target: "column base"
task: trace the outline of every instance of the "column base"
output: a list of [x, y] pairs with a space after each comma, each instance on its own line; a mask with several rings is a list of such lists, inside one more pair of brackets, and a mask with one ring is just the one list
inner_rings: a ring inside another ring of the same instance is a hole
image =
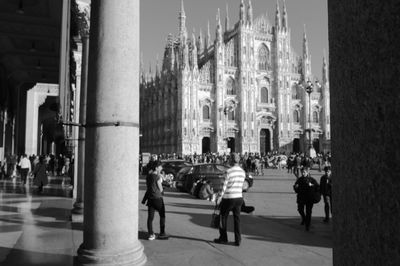
[[112, 266], [116, 265], [123, 266], [131, 266], [135, 265], [140, 266], [146, 264], [147, 260], [142, 244], [138, 240], [136, 246], [128, 250], [113, 251], [107, 250], [88, 250], [83, 247], [83, 243], [77, 251], [78, 255], [75, 259], [74, 266]]
[[73, 206], [73, 209], [71, 210], [72, 214], [83, 214], [84, 208], [84, 203], [81, 201], [76, 201]]

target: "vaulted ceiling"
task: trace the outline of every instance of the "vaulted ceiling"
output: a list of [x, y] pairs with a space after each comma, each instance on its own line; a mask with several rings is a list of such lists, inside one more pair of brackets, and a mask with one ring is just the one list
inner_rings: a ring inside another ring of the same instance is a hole
[[0, 0], [0, 65], [3, 65], [6, 71], [8, 81], [17, 85], [22, 85], [25, 83], [34, 83], [38, 82], [53, 83], [58, 83], [59, 75], [60, 40], [61, 32], [62, 0]]

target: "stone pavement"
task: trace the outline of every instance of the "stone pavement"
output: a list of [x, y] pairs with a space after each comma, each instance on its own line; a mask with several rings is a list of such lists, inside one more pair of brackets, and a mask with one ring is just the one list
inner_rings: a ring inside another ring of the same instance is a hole
[[[242, 233], [242, 244], [239, 248], [233, 245], [233, 222], [231, 216], [228, 222], [230, 243], [226, 245], [216, 244], [211, 241], [218, 236], [218, 230], [209, 226], [213, 206], [212, 202], [196, 199], [187, 194], [170, 190], [165, 192], [165, 199], [167, 214], [167, 231], [171, 236], [169, 240], [147, 240], [146, 220], [147, 216], [147, 207], [140, 204], [139, 227], [139, 238], [144, 246], [149, 266], [156, 265], [231, 265], [332, 265], [332, 242], [331, 235], [332, 225], [322, 224], [323, 203], [314, 206], [313, 225], [310, 232], [305, 232], [303, 227], [299, 225], [299, 219], [294, 201], [295, 197], [291, 188], [293, 178], [277, 170], [273, 170], [263, 177], [256, 177], [255, 185], [245, 196], [247, 204], [256, 206], [255, 214], [245, 214], [241, 215]], [[73, 201], [67, 198], [49, 197], [4, 193], [0, 193], [0, 265], [52, 265], [72, 265], [76, 251], [82, 242], [82, 221], [77, 216], [70, 222], [70, 211]], [[144, 180], [140, 179], [140, 201], [144, 191]], [[159, 217], [156, 213], [153, 226], [157, 233]]]

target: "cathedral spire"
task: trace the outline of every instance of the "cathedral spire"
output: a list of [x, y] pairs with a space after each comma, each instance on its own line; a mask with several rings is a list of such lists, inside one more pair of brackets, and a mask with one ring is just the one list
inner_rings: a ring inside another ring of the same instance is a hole
[[277, 1], [276, 8], [275, 23], [275, 27], [277, 30], [281, 28], [281, 22], [280, 13], [278, 0]]
[[218, 8], [216, 19], [217, 23], [216, 30], [216, 42], [221, 43], [222, 41], [222, 31], [220, 15], [220, 9]]
[[239, 13], [240, 22], [243, 23], [245, 22], [245, 5], [243, 0], [241, 0], [240, 7], [240, 15]]
[[324, 85], [328, 82], [328, 68], [326, 60], [325, 50], [324, 48], [323, 54], [323, 58], [322, 75], [322, 81]]
[[285, 0], [283, 0], [283, 13], [282, 22], [282, 26], [286, 31], [288, 28], [288, 20], [287, 16], [286, 5]]
[[195, 32], [193, 29], [192, 38], [192, 65], [193, 69], [197, 69], [198, 67], [198, 61], [197, 63], [198, 55], [196, 41]]
[[307, 42], [306, 27], [304, 23], [303, 43], [303, 59], [309, 58], [308, 41]]
[[173, 70], [174, 66], [175, 57], [174, 52], [173, 36], [170, 32], [168, 35], [167, 45], [168, 49], [168, 53], [169, 63], [167, 69], [171, 71]]
[[202, 49], [204, 45], [203, 42], [202, 29], [200, 29], [198, 40], [197, 45], [197, 50], [198, 54], [201, 54], [201, 49]]
[[230, 27], [229, 23], [230, 25], [229, 16], [228, 4], [226, 1], [226, 11], [225, 26], [225, 31], [227, 31], [231, 28]]
[[210, 26], [210, 22], [208, 20], [207, 29], [207, 34], [205, 44], [205, 51], [207, 51], [211, 44]]
[[253, 22], [253, 11], [252, 4], [251, 0], [249, 0], [249, 2], [247, 12], [247, 19], [248, 25], [250, 25], [251, 26]]
[[159, 68], [159, 56], [157, 53], [156, 60], [156, 66], [155, 73], [156, 79], [158, 79], [160, 75]]
[[182, 40], [187, 38], [186, 21], [186, 17], [184, 9], [184, 4], [183, 0], [181, 0], [181, 8], [179, 14], [179, 31], [181, 39], [182, 42]]

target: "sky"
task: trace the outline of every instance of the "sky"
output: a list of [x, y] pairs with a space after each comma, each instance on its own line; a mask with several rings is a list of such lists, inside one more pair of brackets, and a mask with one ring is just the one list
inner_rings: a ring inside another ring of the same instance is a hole
[[[305, 25], [312, 62], [312, 71], [315, 76], [321, 78], [322, 74], [322, 65], [323, 51], [325, 50], [327, 61], [329, 52], [328, 41], [328, 27], [327, 0], [286, 0], [286, 6], [288, 17], [288, 23], [291, 30], [291, 45], [297, 54], [301, 56], [304, 25]], [[160, 63], [163, 55], [167, 37], [170, 32], [175, 36], [178, 32], [178, 16], [181, 0], [140, 0], [140, 43], [144, 66], [148, 71], [150, 64], [154, 72], [157, 56], [158, 55]], [[231, 27], [238, 21], [240, 0], [184, 0], [184, 4], [186, 17], [186, 26], [190, 37], [194, 28], [197, 36], [201, 27], [204, 37], [207, 27], [207, 21], [210, 21], [210, 28], [212, 39], [215, 35], [215, 30], [217, 9], [220, 8], [221, 16], [221, 22], [224, 30], [224, 25], [227, 3]], [[254, 19], [267, 12], [271, 25], [274, 25], [277, 0], [252, 0], [253, 12]], [[281, 13], [283, 8], [283, 0], [278, 0]], [[249, 0], [244, 0], [246, 6]]]

